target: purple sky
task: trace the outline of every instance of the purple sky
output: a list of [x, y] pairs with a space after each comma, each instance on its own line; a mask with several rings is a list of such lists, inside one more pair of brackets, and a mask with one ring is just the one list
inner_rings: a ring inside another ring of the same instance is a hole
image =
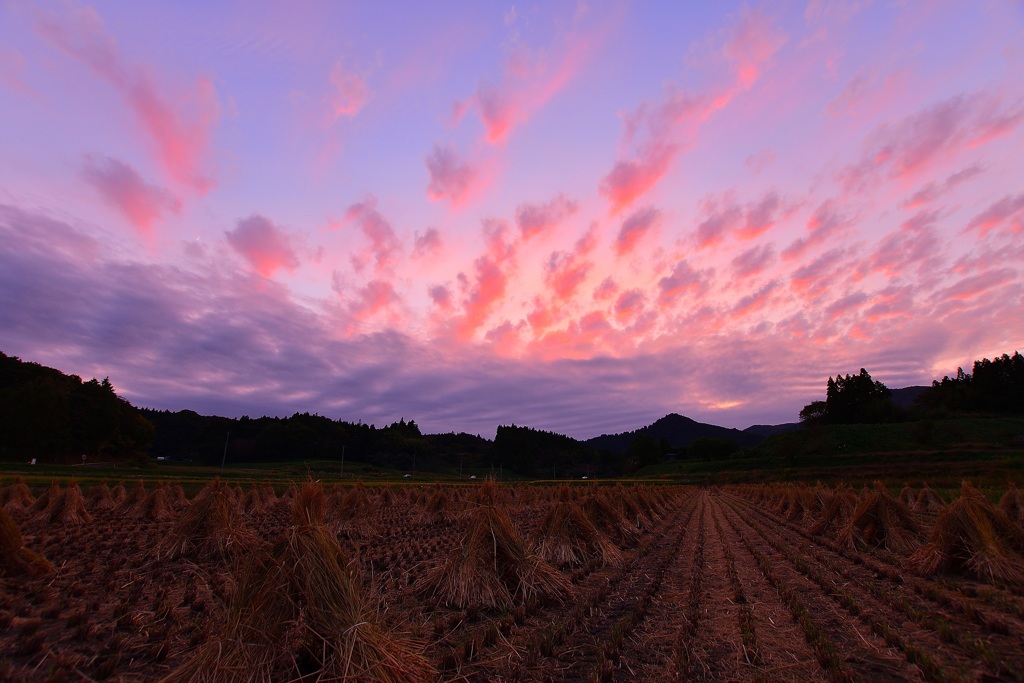
[[1024, 3], [1011, 1], [680, 3], [612, 2], [458, 3], [0, 2], [0, 351], [87, 377], [107, 377], [135, 405], [236, 416], [287, 415], [300, 410], [380, 424], [406, 417], [428, 431], [467, 431], [492, 437], [496, 424], [513, 422], [583, 437], [640, 427], [671, 411], [727, 426], [794, 421], [801, 406], [823, 395], [827, 376], [866, 369], [891, 388], [928, 382], [976, 359], [1024, 347]]

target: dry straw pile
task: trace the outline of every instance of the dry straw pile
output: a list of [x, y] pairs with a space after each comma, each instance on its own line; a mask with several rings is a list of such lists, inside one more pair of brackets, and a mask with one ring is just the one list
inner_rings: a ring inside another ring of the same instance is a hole
[[570, 492], [567, 486], [561, 485], [559, 492], [559, 500], [552, 505], [542, 519], [533, 536], [532, 543], [537, 555], [553, 565], [564, 567], [577, 567], [595, 561], [603, 565], [618, 565], [622, 559], [621, 552], [590, 520], [579, 506], [571, 500]]
[[445, 561], [422, 578], [416, 589], [420, 595], [447, 605], [462, 608], [470, 606], [509, 608], [537, 599], [563, 600], [571, 591], [571, 583], [549, 564], [529, 550], [526, 543], [508, 517], [495, 503], [502, 497], [493, 481], [488, 480], [480, 488], [476, 497], [477, 506], [471, 513], [468, 530], [462, 546], [448, 555]]
[[25, 547], [19, 528], [5, 509], [0, 508], [0, 577], [10, 577], [26, 575], [33, 577], [45, 575], [53, 571], [53, 565], [44, 558], [33, 551]]
[[203, 489], [192, 503], [180, 516], [161, 545], [160, 554], [172, 558], [185, 557], [194, 558], [223, 558], [242, 553], [256, 545], [257, 538], [253, 532], [245, 526], [231, 490], [217, 479]]
[[941, 512], [926, 544], [909, 559], [908, 567], [924, 575], [949, 572], [964, 572], [986, 581], [996, 580], [1024, 586], [1024, 531], [1001, 510], [987, 501], [984, 495], [967, 482], [963, 482], [961, 496]]
[[907, 506], [887, 492], [883, 483], [876, 480], [874, 490], [865, 495], [854, 510], [851, 520], [841, 532], [838, 540], [846, 546], [860, 548], [883, 547], [900, 554], [908, 554], [913, 552], [920, 546], [918, 526]]
[[365, 683], [426, 682], [436, 680], [436, 672], [419, 652], [419, 644], [383, 628], [365, 596], [342, 547], [324, 524], [325, 498], [321, 486], [308, 483], [295, 493], [291, 526], [269, 554], [264, 551], [253, 553], [244, 563], [222, 632], [198, 650], [189, 661], [164, 680], [168, 683], [191, 681], [252, 681], [265, 682], [285, 680], [346, 681]]

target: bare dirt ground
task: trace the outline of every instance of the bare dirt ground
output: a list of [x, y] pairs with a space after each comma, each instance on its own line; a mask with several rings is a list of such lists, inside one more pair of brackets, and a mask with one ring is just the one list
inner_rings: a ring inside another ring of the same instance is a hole
[[[384, 495], [371, 490], [359, 506], [330, 506], [327, 518], [368, 594], [373, 596], [381, 622], [416, 639], [441, 681], [759, 681], [1024, 680], [1024, 594], [1019, 587], [991, 585], [956, 576], [921, 578], [904, 569], [905, 557], [885, 550], [858, 551], [808, 531], [810, 520], [790, 521], [765, 504], [754, 504], [736, 492], [666, 486], [653, 498], [624, 488], [599, 492], [610, 499], [634, 495], [642, 511], [623, 516], [630, 533], [618, 541], [623, 561], [605, 566], [597, 560], [561, 570], [573, 588], [562, 601], [531, 599], [511, 608], [451, 607], [423, 597], [416, 587], [423, 576], [462, 546], [472, 508], [467, 491], [449, 490], [444, 510], [431, 509], [427, 502], [437, 489]], [[94, 511], [90, 522], [56, 525], [29, 511], [12, 512], [28, 547], [51, 561], [55, 571], [41, 577], [0, 577], [0, 681], [157, 681], [172, 672], [221, 627], [238, 571], [231, 557], [170, 559], [157, 552], [176, 522], [133, 518], [120, 511]], [[554, 498], [553, 489], [519, 487], [499, 504], [525, 540], [531, 537]], [[281, 497], [266, 508], [244, 513], [244, 524], [267, 544], [289, 524], [290, 501]], [[590, 487], [570, 494], [576, 501], [598, 490]], [[924, 530], [935, 518], [917, 515]]]

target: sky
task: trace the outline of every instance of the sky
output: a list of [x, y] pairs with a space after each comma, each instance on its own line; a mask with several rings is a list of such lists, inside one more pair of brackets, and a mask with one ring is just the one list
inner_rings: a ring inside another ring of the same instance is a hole
[[497, 424], [525, 425], [583, 438], [637, 428], [671, 412], [730, 427], [793, 422], [802, 406], [823, 396], [828, 376], [866, 370], [891, 388], [928, 383], [976, 360], [1024, 348], [1024, 3], [1017, 0], [940, 1], [608, 2], [36, 2], [0, 1], [0, 351], [85, 377], [109, 377], [118, 393], [139, 406], [233, 416], [312, 414], [379, 425], [413, 418], [425, 432], [465, 431], [492, 437]]

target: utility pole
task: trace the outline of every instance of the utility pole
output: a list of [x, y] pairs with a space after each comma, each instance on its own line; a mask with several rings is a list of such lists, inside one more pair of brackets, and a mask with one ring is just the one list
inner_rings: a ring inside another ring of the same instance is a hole
[[345, 445], [343, 445], [342, 448], [341, 462], [340, 471], [340, 478], [343, 478], [344, 474], [345, 451]]
[[220, 469], [220, 473], [222, 476], [225, 464], [229, 441], [231, 432], [228, 431], [225, 443], [224, 450], [222, 457], [222, 461]]

